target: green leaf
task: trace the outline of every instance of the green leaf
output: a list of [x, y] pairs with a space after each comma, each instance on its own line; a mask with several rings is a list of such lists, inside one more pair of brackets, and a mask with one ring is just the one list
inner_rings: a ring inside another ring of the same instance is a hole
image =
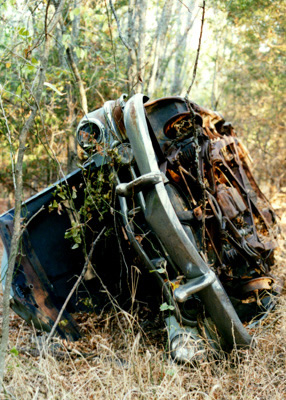
[[69, 34], [64, 34], [62, 37], [62, 42], [66, 49], [67, 48], [68, 48], [70, 44], [71, 40], [69, 39], [71, 39]]
[[66, 198], [66, 196], [64, 192], [59, 192], [58, 195], [61, 199], [65, 200]]
[[72, 247], [71, 249], [75, 249], [79, 247], [79, 244], [77, 243], [75, 243]]
[[24, 37], [25, 37], [29, 36], [29, 31], [25, 28], [23, 27], [19, 30], [19, 34]]
[[170, 305], [169, 306], [166, 302], [162, 304], [161, 303], [160, 309], [161, 311], [174, 310], [174, 306]]
[[61, 96], [63, 96], [65, 93], [60, 92], [53, 84], [46, 82], [44, 82], [44, 85], [48, 87], [54, 91]]
[[80, 13], [80, 9], [78, 8], [76, 8], [72, 11], [75, 16], [78, 16]]
[[70, 231], [66, 231], [64, 237], [65, 238], [67, 239], [72, 237], [72, 232]]
[[74, 236], [74, 240], [76, 244], [80, 244], [82, 241], [81, 237], [80, 236], [76, 236], [75, 238]]
[[88, 53], [86, 49], [81, 49], [80, 54], [80, 58], [82, 58], [82, 59], [86, 57]]
[[10, 352], [12, 354], [15, 356], [18, 356], [19, 354], [18, 350], [14, 347], [14, 348], [11, 349]]
[[70, 13], [70, 17], [71, 21], [73, 21], [75, 16], [78, 16], [80, 13], [80, 9], [78, 8], [73, 9]]
[[78, 58], [81, 58], [81, 49], [78, 47], [76, 47], [75, 50], [75, 52]]
[[170, 376], [175, 376], [173, 375], [177, 372], [173, 369], [169, 369], [171, 370], [167, 370], [166, 373], [166, 374]]

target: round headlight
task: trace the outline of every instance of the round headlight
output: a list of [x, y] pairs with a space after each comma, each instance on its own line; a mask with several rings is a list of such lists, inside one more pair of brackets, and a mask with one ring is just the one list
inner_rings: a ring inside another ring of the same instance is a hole
[[96, 146], [104, 141], [105, 132], [105, 128], [103, 124], [99, 120], [93, 119], [85, 120], [81, 121], [77, 129], [77, 140], [80, 146], [85, 150], [91, 150], [95, 151], [97, 147]]

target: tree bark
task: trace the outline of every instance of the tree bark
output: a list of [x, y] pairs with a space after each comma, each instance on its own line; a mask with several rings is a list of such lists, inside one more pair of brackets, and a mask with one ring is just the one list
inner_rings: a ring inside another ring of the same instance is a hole
[[183, 84], [184, 70], [188, 64], [186, 61], [186, 51], [188, 34], [194, 22], [193, 17], [193, 11], [195, 6], [195, 2], [188, 8], [188, 12], [187, 17], [185, 20], [185, 28], [183, 32], [181, 32], [181, 29], [183, 17], [183, 11], [185, 12], [181, 5], [178, 1], [177, 16], [178, 14], [177, 23], [177, 38], [176, 42], [181, 45], [175, 47], [173, 54], [175, 53], [174, 66], [173, 80], [171, 90], [172, 95], [180, 95], [182, 90]]
[[60, 0], [56, 8], [52, 18], [48, 24], [48, 11], [50, 4], [49, 0], [46, 7], [45, 26], [45, 37], [43, 54], [41, 58], [41, 64], [39, 68], [38, 80], [37, 85], [34, 86], [33, 100], [30, 114], [21, 130], [19, 138], [19, 147], [16, 164], [15, 173], [15, 199], [14, 222], [14, 228], [11, 242], [10, 253], [8, 263], [8, 268], [6, 274], [5, 287], [3, 297], [3, 310], [2, 333], [2, 337], [0, 351], [0, 389], [2, 392], [5, 364], [5, 358], [9, 337], [10, 293], [13, 276], [13, 272], [22, 232], [21, 223], [21, 208], [22, 200], [23, 178], [23, 162], [25, 151], [27, 136], [33, 125], [40, 104], [48, 61], [50, 45], [51, 34], [59, 20], [65, 0]]
[[128, 11], [128, 33], [127, 31], [128, 44], [130, 48], [128, 53], [127, 70], [128, 88], [128, 92], [129, 96], [134, 95], [134, 88], [136, 81], [136, 63], [137, 63], [135, 51], [134, 49], [135, 45], [135, 30], [136, 8], [136, 4], [135, 0], [129, 0]]
[[74, 74], [78, 85], [79, 89], [80, 96], [81, 106], [85, 114], [89, 113], [88, 112], [87, 100], [85, 91], [82, 79], [81, 78], [78, 68], [74, 60], [74, 58], [72, 50], [69, 48], [66, 50], [69, 62], [69, 63]]
[[164, 47], [164, 43], [167, 33], [170, 20], [172, 14], [173, 2], [172, 0], [166, 0], [162, 11], [161, 16], [158, 22], [157, 30], [155, 39], [154, 56], [152, 64], [152, 67], [148, 84], [148, 95], [152, 96], [155, 90], [156, 83], [156, 79], [159, 66], [159, 60], [163, 52]]
[[138, 20], [137, 35], [138, 39], [137, 58], [137, 78], [138, 84], [136, 85], [135, 92], [138, 93], [144, 93], [144, 83], [145, 61], [145, 48], [146, 26], [146, 20], [147, 0], [141, 0], [137, 6], [138, 10]]
[[204, 23], [205, 13], [205, 0], [203, 0], [202, 11], [201, 27], [200, 32], [199, 40], [198, 45], [195, 62], [194, 64], [192, 80], [191, 83], [186, 92], [185, 98], [188, 99], [191, 89], [195, 81], [197, 69], [199, 58], [201, 43], [202, 36]]

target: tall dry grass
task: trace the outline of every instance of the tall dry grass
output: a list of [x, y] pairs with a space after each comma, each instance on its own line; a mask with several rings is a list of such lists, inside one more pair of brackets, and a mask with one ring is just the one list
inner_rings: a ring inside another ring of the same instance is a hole
[[[276, 308], [262, 325], [252, 331], [257, 344], [254, 349], [239, 351], [235, 350], [230, 354], [222, 354], [219, 359], [209, 358], [194, 366], [176, 364], [169, 358], [167, 344], [167, 333], [159, 322], [146, 329], [142, 329], [138, 315], [131, 315], [119, 309], [109, 314], [100, 316], [79, 314], [77, 318], [85, 334], [81, 340], [75, 343], [70, 343], [56, 338], [48, 347], [45, 343], [45, 335], [40, 335], [14, 314], [11, 322], [10, 350], [6, 361], [5, 392], [0, 399], [38, 400], [42, 399], [57, 400], [84, 400], [88, 399], [101, 400], [180, 400], [187, 399], [209, 400], [213, 399], [226, 400], [279, 400], [286, 399], [286, 294], [285, 289]], [[280, 251], [277, 256], [278, 265], [274, 273], [285, 278], [284, 260], [286, 254], [283, 237], [280, 237]], [[286, 229], [286, 207], [283, 203], [284, 198], [277, 198], [274, 203], [280, 215], [284, 233]]]
[[286, 389], [285, 363], [286, 347], [286, 325], [285, 318], [286, 302], [284, 297], [276, 310], [267, 321], [267, 325], [259, 327], [254, 334], [258, 344], [254, 350], [234, 351], [230, 354], [225, 354], [219, 361], [214, 359], [203, 361], [198, 366], [180, 365], [172, 362], [165, 350], [163, 342], [156, 344], [149, 342], [142, 332], [136, 330], [127, 317], [121, 314], [121, 329], [110, 330], [109, 324], [102, 324], [103, 321], [95, 322], [90, 316], [86, 321], [87, 335], [79, 342], [72, 345], [59, 340], [54, 341], [49, 348], [39, 342], [39, 338], [23, 323], [19, 324], [19, 319], [15, 317], [11, 344], [12, 348], [7, 358], [7, 370], [5, 382], [6, 395], [2, 395], [1, 399], [125, 399], [163, 399], [231, 399], [235, 400], [250, 399], [264, 400], [285, 399]]

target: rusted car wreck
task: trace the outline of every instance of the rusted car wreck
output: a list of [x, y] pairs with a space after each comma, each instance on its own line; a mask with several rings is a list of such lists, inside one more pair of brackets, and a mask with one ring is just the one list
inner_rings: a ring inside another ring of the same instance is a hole
[[[168, 97], [153, 101], [138, 93], [127, 101], [124, 95], [118, 100], [106, 102], [103, 107], [85, 116], [79, 124], [77, 131], [78, 143], [89, 157], [82, 167], [24, 203], [22, 215], [29, 222], [22, 238], [21, 250], [17, 260], [11, 293], [11, 306], [16, 313], [39, 328], [49, 331], [53, 326], [64, 302], [82, 269], [93, 241], [104, 226], [113, 228], [110, 233], [99, 239], [90, 262], [90, 269], [69, 302], [56, 329], [60, 336], [73, 340], [80, 338], [80, 331], [72, 315], [76, 311], [86, 309], [86, 298], [90, 299], [95, 308], [101, 309], [108, 302], [107, 289], [120, 301], [121, 296], [127, 303], [130, 294], [121, 281], [129, 279], [131, 263], [146, 272], [144, 276], [151, 285], [155, 288], [157, 302], [165, 312], [166, 325], [169, 331], [170, 350], [173, 357], [181, 361], [193, 359], [202, 350], [202, 337], [216, 347], [249, 346], [252, 340], [248, 328], [260, 321], [273, 308], [281, 285], [269, 271], [274, 264], [275, 234], [275, 215], [269, 203], [258, 187], [249, 168], [249, 155], [237, 137], [231, 124], [224, 121], [223, 117], [181, 97]], [[13, 225], [13, 209], [0, 217], [1, 236], [6, 250], [2, 263], [2, 278], [4, 282]], [[121, 256], [125, 263], [122, 268]]]

